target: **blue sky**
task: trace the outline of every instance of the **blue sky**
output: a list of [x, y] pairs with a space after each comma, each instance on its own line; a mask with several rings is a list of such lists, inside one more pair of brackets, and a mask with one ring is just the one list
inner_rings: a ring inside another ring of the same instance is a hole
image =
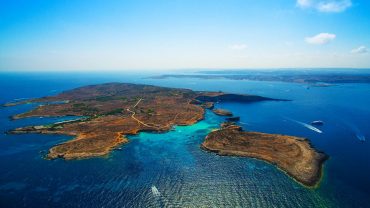
[[163, 69], [220, 68], [288, 68], [334, 67], [370, 68], [370, 1], [364, 0], [215, 0], [100, 0], [0, 0], [0, 70], [104, 70]]

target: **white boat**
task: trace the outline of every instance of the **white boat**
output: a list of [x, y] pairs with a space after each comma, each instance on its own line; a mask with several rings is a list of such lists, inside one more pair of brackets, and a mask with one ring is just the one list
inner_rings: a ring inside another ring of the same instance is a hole
[[312, 125], [316, 125], [320, 126], [324, 124], [324, 122], [320, 120], [316, 120], [311, 122]]
[[152, 186], [151, 189], [152, 193], [155, 197], [159, 197], [160, 195], [160, 193], [158, 189], [154, 186]]

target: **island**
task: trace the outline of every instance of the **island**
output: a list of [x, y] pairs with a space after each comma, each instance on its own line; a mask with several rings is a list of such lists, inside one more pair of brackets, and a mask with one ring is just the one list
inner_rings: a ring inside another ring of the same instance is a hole
[[260, 71], [257, 72], [253, 71], [240, 71], [234, 72], [212, 71], [210, 72], [200, 72], [197, 74], [168, 74], [156, 76], [148, 77], [152, 79], [183, 78], [187, 79], [191, 78], [200, 79], [220, 79], [239, 80], [260, 81], [287, 82], [294, 83], [307, 84], [313, 87], [327, 87], [332, 86], [336, 84], [351, 83], [370, 83], [370, 74], [357, 74], [335, 73], [331, 73], [329, 72], [325, 73], [305, 72], [289, 71], [289, 73], [276, 71], [272, 72]]
[[276, 134], [269, 134], [257, 132], [251, 132], [243, 131], [241, 127], [232, 122], [226, 122], [221, 125], [221, 129], [213, 131], [208, 134], [201, 146], [204, 149], [225, 156], [236, 156], [249, 157], [259, 159], [275, 165], [280, 169], [304, 185], [312, 187], [318, 184], [321, 177], [322, 168], [324, 161], [329, 157], [325, 154], [317, 151], [313, 148], [308, 140], [303, 138]]
[[212, 110], [216, 115], [223, 116], [233, 116], [232, 112], [229, 111], [224, 109], [216, 109]]
[[155, 86], [123, 83], [108, 83], [102, 84], [85, 86], [63, 92], [57, 95], [7, 103], [3, 106], [13, 106], [28, 103], [39, 103], [40, 105], [31, 111], [12, 116], [12, 119], [20, 119], [30, 117], [49, 117], [82, 116], [74, 120], [45, 125], [21, 127], [7, 132], [12, 134], [29, 133], [54, 134], [71, 135], [73, 139], [52, 147], [48, 152], [46, 158], [51, 159], [62, 158], [68, 160], [94, 157], [106, 155], [112, 150], [128, 142], [127, 135], [132, 135], [143, 131], [156, 132], [165, 132], [169, 130], [175, 125], [191, 125], [204, 118], [205, 109], [212, 109], [215, 102], [229, 101], [238, 102], [277, 101], [280, 100], [253, 95], [234, 94], [219, 92], [194, 91], [186, 89], [167, 88]]

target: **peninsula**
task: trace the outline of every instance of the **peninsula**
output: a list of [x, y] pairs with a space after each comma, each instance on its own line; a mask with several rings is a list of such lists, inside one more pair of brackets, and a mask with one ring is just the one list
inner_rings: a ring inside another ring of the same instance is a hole
[[110, 151], [118, 146], [128, 142], [127, 135], [136, 134], [141, 131], [164, 132], [169, 130], [175, 125], [190, 125], [202, 119], [206, 108], [212, 108], [214, 102], [224, 101], [245, 102], [252, 102], [270, 100], [274, 99], [251, 95], [231, 94], [220, 92], [196, 92], [191, 90], [160, 87], [155, 86], [120, 83], [109, 83], [97, 85], [91, 85], [63, 92], [57, 95], [8, 103], [3, 106], [11, 106], [28, 103], [41, 103], [38, 107], [28, 112], [13, 116], [12, 119], [18, 119], [30, 117], [42, 117], [83, 116], [80, 119], [45, 125], [22, 127], [7, 132], [16, 134], [25, 133], [60, 134], [74, 136], [72, 140], [56, 145], [49, 150], [46, 158], [53, 159], [57, 158], [72, 159], [79, 159], [107, 155]]
[[299, 182], [307, 186], [315, 186], [319, 181], [321, 177], [322, 164], [328, 158], [325, 154], [317, 151], [311, 146], [309, 141], [306, 139], [298, 137], [275, 134], [269, 134], [257, 132], [249, 132], [243, 131], [241, 127], [229, 122], [222, 124], [221, 129], [211, 132], [205, 139], [201, 146], [202, 148], [216, 153], [220, 155], [238, 156], [249, 157], [259, 159], [275, 165], [280, 169], [285, 172]]

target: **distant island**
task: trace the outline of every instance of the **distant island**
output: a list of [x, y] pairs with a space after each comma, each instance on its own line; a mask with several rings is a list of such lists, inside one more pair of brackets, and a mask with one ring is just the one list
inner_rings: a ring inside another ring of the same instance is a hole
[[204, 118], [205, 109], [212, 109], [215, 114], [226, 117], [230, 122], [224, 123], [220, 130], [211, 132], [207, 137], [202, 145], [203, 148], [224, 155], [244, 156], [258, 158], [274, 164], [302, 183], [310, 186], [316, 184], [319, 180], [321, 167], [325, 157], [322, 153], [317, 152], [310, 146], [308, 141], [297, 137], [241, 131], [241, 127], [229, 124], [234, 120], [239, 120], [239, 117], [231, 117], [233, 112], [223, 109], [214, 109], [214, 103], [223, 101], [234, 102], [285, 101], [253, 95], [233, 94], [221, 92], [194, 91], [186, 89], [178, 89], [153, 86], [122, 83], [108, 83], [104, 84], [86, 86], [63, 92], [59, 95], [19, 101], [3, 104], [8, 107], [28, 103], [41, 103], [38, 107], [30, 111], [13, 116], [12, 119], [20, 119], [30, 117], [48, 117], [81, 116], [81, 118], [46, 125], [30, 126], [17, 128], [8, 132], [12, 134], [30, 133], [59, 134], [74, 136], [72, 140], [56, 145], [49, 150], [46, 158], [51, 159], [62, 158], [67, 160], [88, 158], [106, 155], [112, 150], [129, 141], [126, 136], [136, 134], [143, 131], [160, 133], [168, 131], [175, 125], [191, 125]]
[[263, 81], [272, 81], [285, 82], [300, 83], [309, 84], [318, 87], [326, 87], [330, 86], [334, 84], [347, 83], [370, 83], [370, 74], [366, 74], [328, 73], [301, 73], [297, 72], [285, 73], [279, 72], [274, 73], [264, 72], [248, 72], [242, 73], [237, 71], [236, 74], [231, 73], [227, 73], [222, 71], [218, 72], [216, 71], [214, 72], [200, 72], [196, 74], [171, 74], [155, 76], [149, 77], [155, 79], [178, 78], [187, 78], [210, 79], [221, 79], [240, 80]]

